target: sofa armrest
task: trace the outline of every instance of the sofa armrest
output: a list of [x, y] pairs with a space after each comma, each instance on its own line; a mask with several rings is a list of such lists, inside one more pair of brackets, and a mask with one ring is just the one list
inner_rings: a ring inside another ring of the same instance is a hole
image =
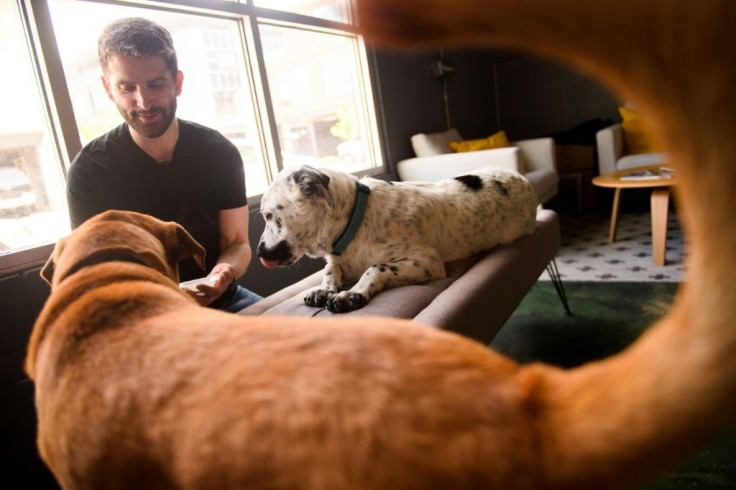
[[419, 181], [430, 182], [455, 177], [485, 167], [500, 167], [519, 171], [521, 167], [520, 162], [520, 149], [516, 147], [505, 148], [458, 153], [453, 153], [405, 159], [397, 162], [397, 173], [400, 181]]
[[599, 175], [607, 174], [617, 170], [617, 162], [623, 153], [623, 141], [622, 128], [621, 124], [616, 124], [599, 130], [596, 134], [596, 142], [598, 162], [598, 167]]
[[552, 138], [537, 138], [512, 142], [512, 144], [520, 148], [523, 162], [521, 167], [525, 169], [525, 173], [537, 170], [552, 170], [556, 172], [556, 159], [555, 144]]

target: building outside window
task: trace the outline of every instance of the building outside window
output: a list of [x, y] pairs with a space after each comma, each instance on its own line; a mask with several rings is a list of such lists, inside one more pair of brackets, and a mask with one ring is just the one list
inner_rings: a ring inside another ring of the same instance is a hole
[[250, 2], [177, 1], [151, 2], [64, 0], [15, 0], [0, 2], [0, 60], [4, 66], [14, 66], [13, 75], [0, 78], [0, 275], [47, 255], [52, 243], [69, 232], [64, 177], [70, 161], [83, 145], [123, 122], [102, 86], [96, 48], [97, 38], [105, 25], [120, 17], [142, 16], [160, 23], [171, 32], [184, 76], [183, 90], [178, 100], [177, 116], [217, 129], [239, 147], [245, 166], [248, 198], [254, 204], [283, 166], [306, 164], [363, 174], [383, 171], [366, 51], [361, 38], [355, 34], [349, 0], [257, 0]]

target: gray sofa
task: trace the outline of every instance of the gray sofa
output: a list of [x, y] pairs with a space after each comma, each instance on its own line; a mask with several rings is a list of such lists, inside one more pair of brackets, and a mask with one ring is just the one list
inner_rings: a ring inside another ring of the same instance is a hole
[[508, 244], [498, 246], [486, 253], [446, 264], [447, 278], [385, 290], [377, 295], [362, 309], [342, 314], [333, 314], [327, 310], [305, 306], [303, 299], [306, 292], [320, 284], [323, 272], [319, 271], [247, 308], [238, 313], [242, 315], [286, 315], [309, 316], [320, 318], [354, 316], [385, 316], [412, 320], [456, 332], [487, 344], [492, 340], [541, 274], [547, 269], [567, 309], [566, 301], [553, 260], [560, 246], [560, 228], [557, 214], [549, 210], [539, 210], [535, 232]]

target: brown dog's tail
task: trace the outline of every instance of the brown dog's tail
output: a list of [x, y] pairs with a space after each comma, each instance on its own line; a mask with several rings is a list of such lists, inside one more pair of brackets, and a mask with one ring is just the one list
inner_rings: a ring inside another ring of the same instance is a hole
[[736, 228], [733, 224], [733, 212], [736, 208], [736, 98], [732, 95], [736, 82], [736, 2], [723, 0], [597, 0], [487, 0], [477, 1], [435, 0], [359, 0], [360, 25], [367, 39], [391, 46], [423, 45], [464, 46], [491, 45], [524, 50], [560, 59], [600, 79], [623, 99], [637, 106], [666, 150], [676, 174], [680, 214], [688, 239], [687, 282], [681, 289], [671, 312], [627, 351], [611, 359], [566, 372], [536, 365], [523, 372], [528, 400], [538, 415], [539, 437], [549, 486], [564, 488], [599, 488], [606, 480], [613, 487], [636, 482], [680, 456], [697, 441], [701, 441], [736, 414], [736, 287], [732, 286], [736, 262]]

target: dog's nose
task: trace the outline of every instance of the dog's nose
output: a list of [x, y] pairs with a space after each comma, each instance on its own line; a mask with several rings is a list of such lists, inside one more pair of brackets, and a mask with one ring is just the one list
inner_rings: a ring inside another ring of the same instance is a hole
[[286, 240], [282, 240], [272, 247], [267, 247], [264, 241], [260, 241], [256, 251], [257, 256], [270, 261], [285, 262], [292, 258], [291, 246]]

